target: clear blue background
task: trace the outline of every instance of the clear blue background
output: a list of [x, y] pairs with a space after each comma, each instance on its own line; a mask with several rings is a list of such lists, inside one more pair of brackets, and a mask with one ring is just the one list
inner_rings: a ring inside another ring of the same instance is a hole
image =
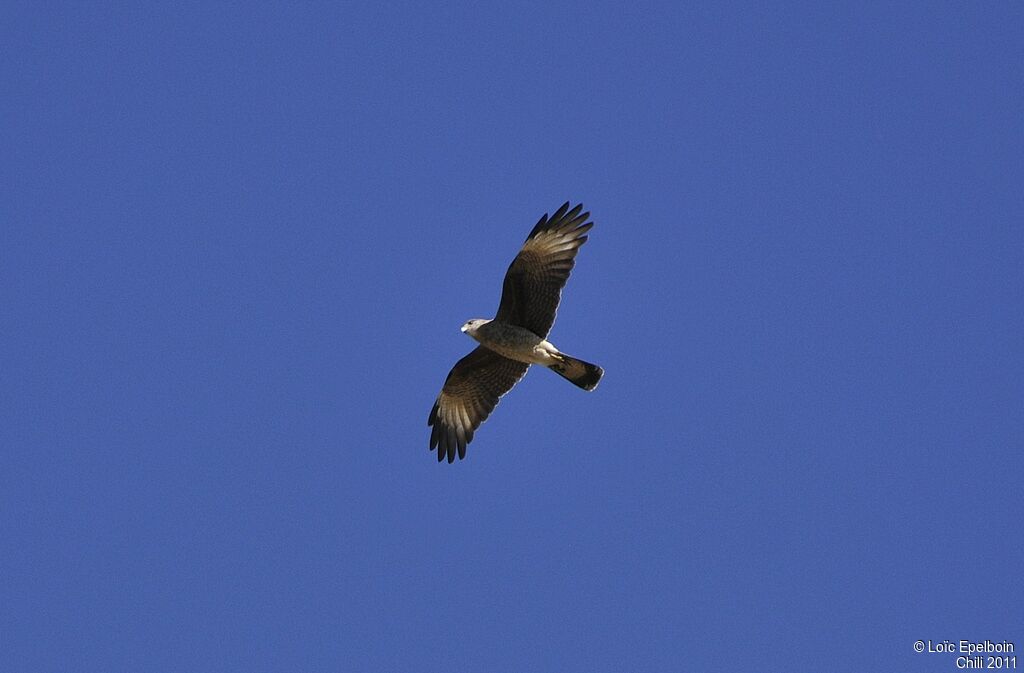
[[[1022, 443], [1024, 439], [1024, 10], [1019, 3], [742, 4], [614, 3], [113, 4], [6, 2], [0, 18], [2, 81], [0, 160], [0, 668], [4, 671], [953, 671], [954, 655], [914, 654], [915, 639], [1008, 639], [1024, 650]], [[537, 218], [569, 199], [584, 202], [597, 222], [564, 295], [553, 343], [607, 369], [601, 388], [587, 395], [546, 371], [532, 371], [480, 430], [464, 462], [438, 465], [428, 447], [427, 413], [451, 365], [475, 345], [458, 331], [465, 318], [493, 315], [504, 270]]]

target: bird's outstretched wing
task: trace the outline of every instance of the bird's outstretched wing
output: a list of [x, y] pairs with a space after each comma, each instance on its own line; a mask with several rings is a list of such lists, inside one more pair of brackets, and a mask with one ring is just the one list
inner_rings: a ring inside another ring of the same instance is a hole
[[546, 213], [534, 227], [521, 250], [508, 268], [504, 281], [501, 299], [495, 320], [524, 327], [543, 338], [548, 335], [555, 318], [562, 290], [571, 272], [578, 249], [587, 241], [586, 232], [592, 228], [594, 222], [586, 222], [590, 212], [579, 213], [583, 207], [581, 203], [571, 210], [567, 202], [549, 219]]
[[484, 347], [480, 346], [456, 363], [449, 374], [428, 418], [428, 426], [433, 426], [430, 441], [431, 450], [437, 447], [439, 463], [446, 457], [449, 463], [453, 462], [457, 451], [460, 460], [465, 457], [466, 447], [473, 437], [475, 431], [487, 418], [497, 404], [500, 397], [510, 390], [524, 375], [529, 365], [508, 359]]

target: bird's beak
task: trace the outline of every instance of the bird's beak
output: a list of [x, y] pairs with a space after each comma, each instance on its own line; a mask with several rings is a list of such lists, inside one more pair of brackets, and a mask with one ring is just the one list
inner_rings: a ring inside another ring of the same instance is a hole
[[467, 326], [465, 325], [463, 325], [460, 329], [461, 332], [464, 333], [467, 331]]

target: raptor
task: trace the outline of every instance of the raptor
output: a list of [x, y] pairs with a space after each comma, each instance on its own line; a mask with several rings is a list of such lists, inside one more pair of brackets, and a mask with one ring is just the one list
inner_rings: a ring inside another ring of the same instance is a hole
[[549, 218], [546, 213], [536, 224], [506, 272], [498, 311], [493, 319], [470, 319], [460, 329], [481, 344], [452, 368], [429, 415], [428, 424], [431, 428], [430, 448], [437, 451], [438, 461], [454, 462], [456, 454], [462, 460], [476, 430], [488, 417], [503, 396], [521, 379], [532, 364], [544, 366], [586, 391], [594, 390], [603, 376], [603, 368], [561, 352], [546, 338], [554, 322], [563, 288], [574, 266], [578, 250], [587, 240], [586, 234], [593, 226], [581, 203], [570, 210], [568, 201]]

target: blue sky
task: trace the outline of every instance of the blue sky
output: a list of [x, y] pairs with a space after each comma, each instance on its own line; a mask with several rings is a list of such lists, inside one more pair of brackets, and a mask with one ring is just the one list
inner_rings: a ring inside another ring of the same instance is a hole
[[[7, 2], [1, 14], [0, 181], [0, 669], [7, 671], [955, 671], [954, 655], [913, 653], [915, 639], [1024, 640], [1021, 444], [1024, 439], [1024, 93], [1024, 9], [1017, 3], [680, 3], [100, 4]], [[465, 461], [439, 465], [428, 448], [427, 414], [451, 365], [475, 345], [458, 331], [464, 319], [493, 315], [505, 269], [537, 218], [568, 200], [584, 202], [596, 224], [579, 257], [551, 337], [560, 348], [605, 367], [603, 384], [588, 395], [547, 371], [532, 370], [477, 434]]]

